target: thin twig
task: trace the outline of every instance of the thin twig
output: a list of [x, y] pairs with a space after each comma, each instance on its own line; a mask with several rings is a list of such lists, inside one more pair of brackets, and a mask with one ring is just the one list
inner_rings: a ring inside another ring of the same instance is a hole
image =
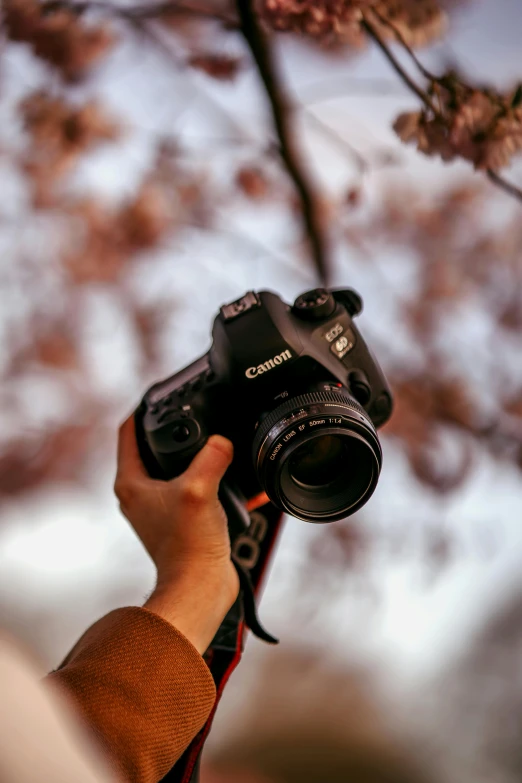
[[[379, 47], [394, 69], [409, 89], [419, 97], [425, 106], [429, 108], [438, 119], [445, 123], [445, 118], [435, 106], [426, 92], [422, 90], [404, 69], [390, 50], [371, 22], [365, 17], [362, 26]], [[492, 169], [488, 169], [486, 175], [492, 183], [505, 192], [514, 197], [518, 200], [522, 201], [522, 189], [507, 181]]]
[[318, 117], [305, 106], [298, 106], [304, 114], [305, 118], [313, 122], [319, 131], [343, 152], [347, 152], [354, 160], [357, 166], [359, 175], [363, 175], [374, 169], [397, 165], [400, 161], [399, 157], [392, 148], [382, 147], [375, 147], [371, 153], [374, 161], [371, 161], [367, 158], [355, 147], [337, 131]]
[[[387, 18], [378, 11], [376, 7], [372, 7], [371, 12], [378, 20], [381, 25], [387, 28], [393, 33], [397, 40], [408, 54], [422, 75], [430, 82], [448, 88], [444, 76], [438, 76], [432, 72], [422, 63], [406, 40], [402, 33], [391, 20]], [[474, 88], [463, 80], [459, 74], [458, 81], [458, 85], [471, 93], [474, 91]]]
[[427, 107], [432, 111], [435, 116], [439, 116], [439, 113], [426, 91], [422, 90], [407, 72], [395, 57], [388, 47], [383, 39], [378, 32], [373, 24], [365, 16], [361, 24], [368, 34], [375, 42], [381, 50], [393, 68], [412, 92], [416, 94], [424, 104]]
[[314, 81], [305, 85], [300, 90], [299, 99], [308, 106], [339, 99], [354, 95], [363, 97], [378, 96], [394, 98], [398, 95], [404, 95], [404, 87], [398, 84], [392, 79], [386, 79], [358, 77], [353, 78], [331, 79]]
[[315, 266], [323, 283], [328, 283], [330, 269], [327, 234], [321, 214], [322, 210], [314, 186], [302, 161], [294, 140], [295, 136], [291, 123], [292, 115], [292, 108], [281, 88], [271, 48], [267, 37], [260, 24], [254, 9], [252, 0], [236, 0], [241, 32], [251, 52], [270, 104], [274, 124], [280, 147], [280, 155], [293, 181], [301, 201], [304, 222]]
[[510, 195], [522, 201], [522, 189], [507, 181], [492, 169], [488, 169], [486, 173], [489, 180], [498, 187]]
[[438, 81], [438, 77], [429, 71], [418, 58], [413, 50], [409, 45], [400, 30], [388, 19], [379, 12], [376, 7], [372, 7], [371, 11], [378, 20], [382, 26], [386, 27], [391, 31], [408, 54], [423, 76], [430, 81]]
[[[185, 60], [167, 43], [162, 36], [161, 31], [161, 26], [157, 24], [157, 19], [135, 19], [129, 21], [137, 31], [154, 43], [167, 59], [179, 69], [185, 72], [190, 76], [190, 71]], [[231, 128], [235, 130], [240, 138], [243, 136], [248, 140], [248, 136], [243, 126], [210, 93], [203, 89], [195, 80], [191, 78], [191, 85], [208, 104], [227, 121]], [[169, 42], [173, 39], [169, 36]]]
[[319, 118], [305, 106], [300, 107], [306, 119], [313, 123], [322, 133], [353, 159], [357, 167], [358, 171], [362, 174], [368, 170], [369, 166], [368, 162], [358, 150], [352, 145], [339, 133], [333, 128], [328, 125]]

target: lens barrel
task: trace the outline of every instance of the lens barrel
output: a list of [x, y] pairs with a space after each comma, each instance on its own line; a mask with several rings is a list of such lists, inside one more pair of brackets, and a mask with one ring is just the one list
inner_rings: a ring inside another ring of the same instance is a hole
[[270, 500], [293, 516], [303, 520], [318, 523], [334, 521], [348, 516], [357, 510], [369, 499], [377, 484], [382, 462], [382, 452], [374, 426], [365, 411], [344, 388], [333, 391], [326, 383], [326, 390], [311, 391], [286, 400], [266, 416], [258, 426], [253, 443], [253, 458], [259, 481]]

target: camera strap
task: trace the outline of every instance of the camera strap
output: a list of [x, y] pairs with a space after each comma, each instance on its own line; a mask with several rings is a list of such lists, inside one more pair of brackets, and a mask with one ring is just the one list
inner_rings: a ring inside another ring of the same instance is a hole
[[220, 499], [227, 515], [233, 560], [240, 580], [240, 593], [237, 600], [225, 618], [204, 657], [216, 684], [217, 697], [212, 711], [206, 723], [178, 761], [163, 779], [161, 783], [196, 783], [199, 778], [199, 765], [201, 754], [222, 694], [230, 676], [240, 661], [244, 645], [245, 629], [249, 628], [256, 636], [270, 643], [278, 643], [276, 639], [263, 628], [257, 616], [256, 602], [282, 522], [282, 512], [269, 502], [249, 512], [244, 499], [237, 490], [223, 483], [220, 492]]

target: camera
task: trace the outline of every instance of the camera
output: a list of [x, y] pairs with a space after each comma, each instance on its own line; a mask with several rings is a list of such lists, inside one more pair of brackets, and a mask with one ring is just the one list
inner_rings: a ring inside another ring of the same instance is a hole
[[168, 480], [182, 473], [211, 434], [220, 433], [234, 444], [234, 459], [225, 477], [247, 499], [264, 492], [276, 507], [299, 519], [318, 523], [334, 521], [354, 513], [369, 499], [377, 484], [383, 458], [376, 430], [389, 419], [392, 409], [392, 395], [385, 378], [353, 320], [362, 310], [362, 299], [353, 289], [316, 289], [300, 295], [291, 306], [271, 291], [248, 292], [238, 300], [223, 306], [214, 321], [210, 351], [183, 370], [149, 388], [135, 414], [138, 445], [143, 462], [152, 477]]

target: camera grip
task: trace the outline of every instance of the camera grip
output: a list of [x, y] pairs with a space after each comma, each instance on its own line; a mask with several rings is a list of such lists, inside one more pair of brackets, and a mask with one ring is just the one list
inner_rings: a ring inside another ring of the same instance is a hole
[[153, 478], [169, 480], [178, 476], [186, 470], [196, 455], [203, 447], [208, 439], [208, 434], [204, 425], [195, 418], [173, 410], [168, 419], [155, 426], [147, 429], [145, 425], [145, 417], [147, 413], [147, 405], [143, 402], [135, 412], [135, 427], [139, 453], [149, 475]]

